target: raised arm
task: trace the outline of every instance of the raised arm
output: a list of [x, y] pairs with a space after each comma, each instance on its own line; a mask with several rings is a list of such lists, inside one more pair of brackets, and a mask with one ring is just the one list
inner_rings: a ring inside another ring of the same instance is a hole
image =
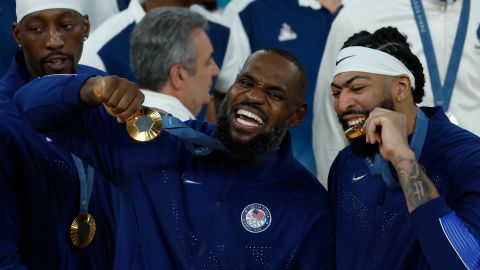
[[[367, 132], [367, 142], [380, 144], [380, 154], [393, 165], [397, 173], [413, 223], [414, 232], [429, 262], [433, 269], [477, 269], [480, 265], [480, 206], [480, 182], [478, 178], [480, 167], [478, 151], [466, 154], [464, 159], [457, 163], [453, 158], [448, 161], [452, 167], [459, 171], [445, 176], [449, 184], [449, 192], [456, 193], [455, 199], [449, 201], [448, 206], [445, 198], [440, 197], [437, 189], [417, 159], [414, 152], [408, 144], [406, 128], [407, 124], [406, 117], [402, 114], [384, 109], [378, 108], [371, 112], [366, 124]], [[472, 144], [473, 149], [479, 146], [478, 140], [476, 146]]]
[[122, 179], [121, 172], [118, 168], [122, 168], [121, 160], [119, 152], [120, 148], [131, 142], [126, 134], [125, 126], [117, 123], [125, 121], [128, 117], [139, 109], [143, 100], [143, 96], [136, 85], [127, 80], [114, 76], [102, 77], [77, 74], [79, 75], [55, 75], [42, 77], [34, 80], [20, 89], [15, 97], [15, 102], [22, 112], [25, 119], [36, 129], [44, 133], [49, 137], [102, 171], [104, 175], [113, 180]]

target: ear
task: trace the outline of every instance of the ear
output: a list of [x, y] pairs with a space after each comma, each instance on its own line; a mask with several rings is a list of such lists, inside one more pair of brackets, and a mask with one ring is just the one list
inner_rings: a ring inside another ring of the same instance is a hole
[[304, 102], [297, 104], [297, 106], [293, 114], [288, 121], [289, 127], [298, 127], [303, 121], [304, 117], [305, 117], [308, 110], [307, 104]]
[[169, 79], [172, 85], [175, 89], [180, 89], [183, 83], [182, 69], [180, 65], [181, 64], [175, 64], [171, 66], [169, 72]]
[[83, 18], [84, 34], [84, 40], [86, 40], [88, 38], [90, 29], [90, 24], [89, 20], [88, 15], [84, 15]]
[[19, 23], [16, 23], [16, 22], [12, 24], [12, 33], [15, 40], [18, 45], [21, 46], [22, 44], [22, 42], [20, 34], [20, 27]]
[[411, 84], [409, 79], [408, 76], [401, 75], [396, 78], [397, 83], [395, 84], [395, 88], [392, 92], [393, 94], [393, 98], [394, 98], [396, 102], [400, 103], [406, 99], [410, 94], [411, 96]]

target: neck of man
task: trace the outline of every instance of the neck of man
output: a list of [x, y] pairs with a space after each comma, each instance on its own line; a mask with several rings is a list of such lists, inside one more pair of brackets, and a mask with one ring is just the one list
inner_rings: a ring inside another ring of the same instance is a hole
[[403, 112], [406, 115], [407, 119], [407, 135], [412, 135], [414, 131], [416, 122], [416, 119], [419, 108], [416, 104], [411, 104], [413, 105], [409, 105], [408, 109]]
[[189, 93], [183, 89], [174, 87], [168, 80], [167, 83], [162, 87], [155, 91], [166, 95], [172, 96], [178, 99], [192, 114], [196, 116], [199, 112], [191, 101], [191, 97], [189, 97]]

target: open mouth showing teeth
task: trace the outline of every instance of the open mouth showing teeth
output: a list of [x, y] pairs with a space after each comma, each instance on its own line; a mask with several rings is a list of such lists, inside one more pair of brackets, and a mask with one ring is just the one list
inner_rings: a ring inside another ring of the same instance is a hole
[[365, 135], [366, 134], [366, 130], [363, 126], [365, 122], [366, 118], [364, 117], [360, 117], [362, 118], [358, 118], [348, 121], [348, 125], [349, 127], [345, 132], [345, 136], [350, 140], [358, 138]]
[[264, 121], [257, 115], [249, 111], [243, 109], [239, 109], [237, 112], [237, 116], [236, 121], [241, 124], [246, 126], [253, 127], [257, 127], [264, 124]]

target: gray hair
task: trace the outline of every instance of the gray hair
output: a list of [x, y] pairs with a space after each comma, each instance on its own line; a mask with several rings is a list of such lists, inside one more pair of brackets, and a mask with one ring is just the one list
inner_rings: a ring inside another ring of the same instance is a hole
[[195, 73], [197, 53], [197, 49], [191, 37], [191, 32], [196, 29], [200, 29], [206, 31], [208, 26], [207, 21], [203, 16], [186, 8], [176, 7], [163, 7], [150, 10], [134, 29], [130, 37], [131, 47], [130, 54], [132, 70], [136, 77], [140, 87], [154, 90], [163, 86], [167, 80], [170, 68], [175, 64], [179, 64], [191, 74]]

